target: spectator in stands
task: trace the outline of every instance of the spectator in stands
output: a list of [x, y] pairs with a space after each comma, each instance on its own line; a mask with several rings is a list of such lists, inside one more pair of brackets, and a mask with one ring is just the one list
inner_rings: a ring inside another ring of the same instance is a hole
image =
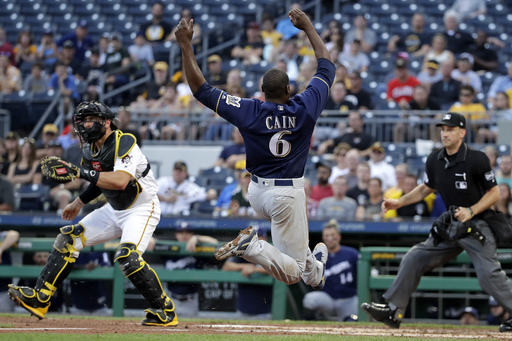
[[[84, 315], [105, 316], [112, 315], [107, 306], [107, 291], [104, 281], [96, 280], [71, 280], [70, 286], [73, 308], [69, 311], [75, 315]], [[74, 269], [85, 269], [91, 271], [98, 267], [112, 267], [108, 253], [104, 252], [92, 251], [94, 252], [81, 252], [75, 262]]]
[[11, 164], [17, 162], [21, 157], [21, 151], [19, 143], [20, 137], [18, 133], [14, 131], [11, 131], [6, 135], [4, 143], [5, 147], [5, 152], [2, 156], [1, 175], [7, 175], [10, 165]]
[[464, 21], [466, 19], [471, 19], [476, 17], [481, 14], [485, 14], [487, 10], [485, 0], [455, 0], [451, 7], [445, 12], [445, 16], [452, 15], [456, 18], [459, 23]]
[[[177, 310], [186, 313], [185, 316], [192, 317], [196, 317], [199, 309], [198, 292], [200, 287], [200, 283], [180, 283], [168, 282], [167, 285], [174, 303]], [[190, 252], [194, 252], [198, 243], [219, 244], [218, 240], [209, 236], [195, 234], [194, 229], [191, 225], [186, 222], [182, 222], [176, 226], [175, 233], [175, 239], [179, 242], [186, 243], [185, 249]], [[164, 265], [167, 270], [187, 270], [202, 269], [204, 266], [204, 261], [200, 258], [189, 255], [187, 256], [175, 256], [165, 257], [165, 261]]]
[[[280, 42], [283, 37], [282, 33], [276, 30], [274, 22], [274, 19], [272, 15], [268, 13], [264, 13], [262, 17], [262, 25], [261, 36], [265, 45], [263, 52], [263, 59], [268, 61], [275, 52], [273, 50], [278, 49]], [[207, 83], [211, 84], [210, 82]]]
[[498, 76], [492, 83], [490, 87], [487, 96], [488, 101], [490, 109], [496, 105], [497, 93], [502, 92], [506, 93], [510, 100], [510, 94], [512, 94], [512, 62], [510, 62], [507, 71], [507, 75]]
[[357, 180], [356, 185], [352, 187], [348, 187], [347, 196], [355, 200], [358, 205], [363, 205], [367, 203], [369, 199], [369, 195], [368, 188], [370, 177], [371, 172], [369, 164], [365, 162], [363, 163], [358, 163], [356, 172]]
[[[194, 22], [194, 31], [191, 43], [195, 47], [199, 46], [200, 43], [202, 38], [201, 29], [200, 25], [196, 22]], [[180, 13], [180, 18], [179, 20], [183, 19], [187, 22], [188, 22], [192, 19], [194, 19], [194, 16], [191, 10], [187, 8], [183, 8]], [[171, 41], [175, 42], [176, 40], [174, 33], [175, 29], [174, 27], [173, 31], [169, 37]]]
[[[211, 116], [212, 121], [206, 123], [207, 126], [204, 135], [204, 140], [211, 141], [219, 140], [224, 141], [228, 141], [233, 133], [233, 125], [232, 125], [224, 120], [215, 112], [211, 111], [212, 115]], [[237, 85], [230, 85], [226, 87], [226, 92], [233, 96], [236, 96], [242, 98], [246, 97], [245, 91], [241, 86]]]
[[[282, 34], [283, 38], [283, 40], [288, 40], [295, 37], [301, 31], [295, 27], [288, 18], [283, 18], [277, 23], [276, 30]], [[294, 8], [301, 9], [301, 5], [298, 3], [292, 3], [290, 7], [290, 11], [294, 9]]]
[[441, 71], [442, 79], [431, 86], [430, 90], [429, 99], [435, 101], [440, 105], [442, 110], [445, 110], [452, 106], [457, 100], [458, 102], [461, 83], [459, 81], [452, 78], [451, 74], [454, 68], [452, 62], [445, 62], [441, 64]]
[[[110, 37], [110, 41], [112, 49], [106, 56], [105, 63], [103, 66], [107, 76], [105, 81], [106, 91], [110, 91], [119, 87], [129, 82], [129, 67], [131, 63], [131, 59], [129, 54], [122, 44], [122, 35], [118, 32], [113, 32]], [[121, 97], [118, 97], [113, 100], [119, 104], [123, 102]]]
[[404, 51], [415, 57], [423, 56], [430, 50], [431, 35], [425, 31], [425, 19], [423, 15], [419, 13], [417, 13], [412, 16], [411, 23], [411, 29], [400, 35], [396, 34], [389, 38], [387, 48], [388, 52]]
[[[420, 138], [425, 139], [429, 139], [429, 129], [435, 129], [435, 125], [430, 128], [428, 124], [415, 122], [423, 118], [434, 118], [426, 113], [424, 116], [417, 112], [409, 114], [405, 112], [402, 117], [408, 119], [408, 123], [396, 123], [393, 127], [394, 136], [393, 141], [397, 143], [406, 141], [413, 142]], [[440, 105], [428, 96], [430, 91], [428, 86], [424, 84], [420, 84], [414, 88], [412, 101], [409, 104], [408, 110], [427, 112], [441, 110]], [[437, 134], [434, 130], [432, 134]]]
[[220, 166], [226, 168], [231, 168], [233, 169], [237, 161], [246, 159], [245, 154], [245, 146], [243, 138], [238, 128], [234, 126], [232, 132], [233, 141], [234, 143], [223, 148], [217, 160], [213, 166]]
[[478, 30], [477, 35], [474, 41], [475, 43], [468, 51], [472, 56], [474, 60], [473, 69], [475, 71], [494, 71], [498, 69], [499, 65], [498, 56], [496, 52], [492, 49], [488, 43], [488, 37], [487, 33], [483, 30]]
[[0, 26], [0, 56], [5, 56], [9, 59], [10, 63], [10, 65], [16, 65], [15, 56], [14, 50], [10, 42], [7, 41], [6, 33], [4, 29]]
[[154, 101], [149, 108], [151, 111], [151, 116], [156, 119], [140, 127], [140, 134], [142, 139], [162, 139], [169, 140], [174, 139], [179, 140], [183, 140], [184, 131], [181, 123], [175, 120], [176, 117], [182, 117], [183, 113], [176, 113], [176, 110], [180, 110], [184, 108], [179, 102], [176, 84], [170, 81], [165, 87], [162, 96]]
[[452, 77], [460, 82], [464, 85], [468, 84], [472, 86], [477, 94], [482, 91], [482, 84], [481, 80], [479, 76], [476, 72], [472, 70], [473, 62], [473, 57], [468, 53], [461, 53], [458, 58], [457, 65], [458, 68], [452, 71]]
[[79, 72], [79, 76], [82, 81], [82, 85], [80, 88], [80, 93], [83, 99], [89, 101], [96, 101], [103, 92], [101, 85], [101, 78], [103, 75], [103, 68], [100, 62], [100, 52], [98, 48], [94, 47], [91, 48], [89, 57], [87, 62], [84, 62]]
[[169, 67], [167, 63], [163, 61], [159, 61], [154, 64], [153, 69], [153, 77], [144, 88], [145, 91], [137, 97], [137, 100], [131, 103], [130, 106], [133, 109], [142, 108], [149, 109], [153, 103], [163, 95], [166, 89], [166, 86], [169, 82], [169, 75], [168, 73]]
[[[254, 318], [260, 320], [267, 320], [271, 318], [273, 290], [271, 286], [267, 286], [247, 284], [240, 283], [236, 286], [238, 287], [236, 299], [236, 305], [237, 313], [245, 318]], [[268, 274], [260, 265], [251, 263], [240, 257], [230, 257], [225, 262], [222, 269], [224, 271], [238, 271], [245, 277], [250, 277], [254, 274]], [[262, 228], [258, 228], [258, 239], [267, 241], [267, 234], [266, 230]]]
[[460, 316], [460, 324], [463, 325], [478, 325], [479, 323], [479, 315], [477, 309], [469, 306], [465, 307]]
[[495, 207], [496, 211], [502, 212], [509, 220], [511, 217], [511, 212], [512, 196], [511, 189], [507, 182], [503, 182], [498, 185], [500, 192], [500, 199], [496, 202]]
[[[349, 76], [352, 72], [351, 68], [350, 68], [349, 64], [344, 61], [340, 61], [342, 62], [335, 63], [336, 67], [335, 82], [340, 81], [344, 81], [346, 86], [346, 88], [349, 92], [351, 89], [351, 81], [349, 77]], [[336, 59], [331, 59], [334, 60], [338, 60]]]
[[346, 196], [346, 194], [348, 187], [346, 178], [343, 176], [339, 176], [334, 181], [332, 185], [332, 196], [326, 197], [320, 200], [317, 217], [319, 219], [335, 219], [339, 221], [347, 221], [354, 220], [357, 206], [357, 204], [355, 200]]
[[253, 217], [257, 215], [255, 211], [252, 208], [248, 198], [248, 188], [251, 181], [251, 175], [245, 168], [241, 173], [240, 177], [239, 186], [236, 187], [232, 194], [231, 200], [228, 211], [230, 216], [235, 217]]
[[80, 61], [85, 61], [86, 52], [95, 45], [91, 37], [87, 35], [88, 31], [88, 24], [86, 20], [82, 19], [77, 24], [75, 31], [62, 36], [57, 42], [57, 47], [63, 48], [66, 41], [71, 41], [75, 49], [75, 57]]
[[497, 161], [499, 157], [499, 152], [495, 146], [491, 145], [487, 145], [483, 150], [483, 151], [489, 159], [491, 167], [495, 174], [496, 174], [499, 168], [497, 162]]
[[119, 130], [120, 130], [124, 133], [128, 133], [134, 135], [137, 141], [137, 145], [142, 148], [142, 140], [136, 128], [136, 125], [132, 123], [131, 110], [130, 106], [120, 106], [116, 117], [117, 119], [115, 123]]
[[301, 64], [306, 61], [305, 57], [299, 55], [298, 42], [295, 38], [291, 40], [286, 40], [282, 42], [279, 50], [277, 60], [286, 63], [286, 71], [288, 75], [291, 82], [296, 82], [299, 76], [299, 72]]
[[306, 197], [307, 207], [307, 212], [308, 218], [316, 218], [317, 215], [319, 202], [318, 201], [311, 198], [312, 190], [313, 186], [311, 181], [309, 178], [305, 178], [304, 181], [305, 183], [304, 188]]
[[387, 85], [387, 102], [395, 102], [400, 108], [404, 109], [408, 109], [409, 103], [413, 98], [413, 90], [416, 86], [421, 84], [416, 77], [410, 75], [408, 65], [408, 61], [403, 58], [398, 58], [395, 65], [395, 76], [397, 77], [389, 81]]
[[363, 82], [360, 72], [354, 70], [348, 77], [350, 81], [351, 85], [350, 90], [347, 91], [347, 100], [353, 102], [357, 110], [365, 110], [372, 109], [373, 107], [371, 96], [371, 94], [365, 90], [364, 90], [362, 86]]
[[80, 142], [80, 138], [74, 129], [69, 129], [67, 133], [58, 137], [59, 142], [60, 141], [63, 148], [64, 149], [63, 158], [65, 161], [75, 164], [80, 164], [81, 160], [81, 156], [82, 146]]
[[[7, 250], [17, 244], [19, 237], [19, 232], [12, 230], [6, 231], [0, 231], [0, 239], [3, 241], [0, 244], [0, 270], [2, 265], [8, 266], [12, 264], [11, 256], [9, 252], [6, 252]], [[0, 280], [0, 312], [5, 313], [10, 313], [14, 312], [15, 305], [13, 301], [11, 301], [7, 292], [9, 283], [12, 283], [12, 278], [4, 278]]]
[[396, 186], [396, 179], [395, 168], [385, 160], [385, 149], [378, 141], [372, 145], [370, 159], [369, 163], [371, 170], [371, 177], [376, 177], [382, 180], [382, 188], [384, 191], [392, 187]]
[[505, 183], [507, 183], [511, 188], [512, 186], [512, 157], [509, 155], [503, 155], [500, 159], [498, 172], [497, 170], [496, 175], [496, 180], [498, 184]]
[[426, 66], [426, 70], [422, 70], [417, 76], [417, 79], [423, 84], [428, 86], [429, 87], [434, 83], [439, 81], [442, 79], [442, 75], [439, 71], [439, 64], [437, 60], [433, 59], [432, 59], [427, 62]]
[[438, 64], [442, 64], [445, 62], [449, 62], [453, 64], [455, 63], [454, 55], [451, 51], [447, 49], [447, 39], [442, 33], [438, 33], [433, 36], [432, 41], [432, 45], [430, 49], [427, 53], [424, 59], [422, 69], [423, 71], [427, 71], [427, 64], [433, 60], [435, 60]]
[[335, 159], [336, 163], [331, 170], [331, 175], [329, 179], [329, 183], [333, 184], [332, 183], [336, 177], [348, 174], [349, 171], [347, 162], [346, 161], [346, 155], [351, 148], [349, 144], [345, 143], [339, 143], [334, 150], [333, 155]]
[[329, 254], [326, 265], [325, 276], [325, 287], [320, 291], [312, 291], [306, 294], [303, 299], [304, 315], [306, 320], [318, 319], [322, 320], [334, 317], [339, 321], [354, 321], [352, 316], [357, 315], [359, 306], [357, 292], [357, 265], [360, 255], [358, 251], [351, 247], [340, 245], [342, 238], [336, 219], [331, 219], [324, 226], [322, 232], [322, 241], [326, 244]]
[[31, 72], [25, 79], [23, 82], [23, 89], [26, 93], [30, 95], [35, 95], [47, 93], [49, 80], [44, 70], [43, 63], [37, 62], [32, 64]]
[[265, 45], [262, 39], [260, 31], [260, 26], [256, 21], [252, 21], [247, 24], [246, 29], [246, 34], [243, 40], [238, 45], [233, 48], [230, 55], [234, 58], [240, 59], [244, 65], [258, 64], [262, 60], [263, 50]]
[[[403, 218], [430, 217], [430, 212], [426, 200], [420, 200], [422, 201], [398, 208], [396, 211], [398, 217]], [[402, 196], [407, 194], [413, 190], [418, 184], [418, 179], [416, 175], [412, 174], [407, 174], [405, 177], [402, 188], [403, 190]]]
[[132, 61], [147, 65], [151, 67], [155, 62], [155, 60], [152, 47], [151, 46], [146, 39], [144, 32], [138, 32], [134, 40], [134, 44], [130, 45], [128, 48], [128, 52], [130, 56]]
[[41, 184], [42, 178], [41, 174], [39, 171], [40, 164], [39, 160], [36, 156], [36, 149], [35, 140], [31, 138], [24, 138], [24, 142], [21, 148], [21, 155], [19, 160], [10, 164], [7, 177], [14, 185], [21, 184], [19, 185], [34, 184]]
[[328, 181], [332, 172], [331, 167], [326, 163], [320, 161], [315, 164], [316, 172], [316, 177], [317, 183], [312, 188], [311, 194], [310, 198], [316, 201], [319, 202], [324, 198], [329, 197], [333, 195], [333, 193], [331, 185]]
[[371, 146], [373, 142], [373, 137], [363, 131], [364, 125], [363, 117], [360, 113], [356, 111], [352, 111], [349, 115], [348, 120], [349, 126], [352, 130], [339, 137], [332, 139], [327, 140], [320, 145], [318, 149], [319, 154], [332, 153], [333, 150], [339, 143], [344, 142], [348, 143], [351, 147], [359, 150], [363, 156], [367, 155]]
[[372, 29], [368, 28], [368, 23], [366, 18], [362, 15], [357, 15], [354, 19], [354, 24], [352, 28], [346, 32], [345, 39], [346, 43], [352, 43], [355, 39], [359, 39], [361, 46], [362, 52], [367, 54], [372, 51], [377, 41], [377, 37], [376, 33]]
[[14, 211], [15, 207], [15, 203], [14, 190], [13, 184], [2, 174], [0, 174], [0, 212], [9, 212]]
[[361, 51], [361, 41], [358, 39], [354, 39], [350, 44], [350, 50], [342, 53], [338, 59], [346, 61], [349, 63], [350, 67], [353, 71], [364, 72], [368, 71], [368, 66], [370, 65], [370, 61], [367, 55]]
[[157, 195], [161, 202], [161, 211], [162, 215], [177, 215], [189, 213], [193, 203], [205, 200], [207, 197], [205, 190], [189, 180], [187, 166], [183, 161], [176, 161], [173, 167], [172, 176], [168, 176], [160, 177], [157, 181], [159, 188]]
[[33, 44], [33, 39], [29, 31], [23, 31], [18, 34], [17, 44], [14, 48], [16, 66], [21, 69], [22, 64], [26, 63], [30, 64], [36, 61], [36, 54], [37, 46]]
[[155, 1], [152, 6], [152, 11], [151, 9], [152, 16], [151, 20], [141, 25], [140, 29], [145, 35], [148, 42], [153, 43], [160, 43], [170, 39], [170, 35], [173, 29], [172, 25], [163, 19], [164, 15], [164, 4], [159, 1]]
[[13, 65], [10, 64], [10, 61], [7, 55], [0, 55], [0, 93], [7, 95], [18, 91], [22, 89], [22, 77], [19, 69]]
[[208, 57], [207, 62], [208, 71], [205, 76], [206, 81], [211, 85], [215, 87], [221, 88], [225, 88], [227, 80], [227, 72], [222, 70], [222, 61], [221, 57], [217, 54], [213, 54]]
[[488, 303], [490, 312], [487, 316], [487, 321], [488, 325], [500, 325], [504, 322], [510, 319], [510, 314], [491, 296], [489, 296], [489, 298]]
[[100, 65], [103, 65], [105, 62], [106, 56], [110, 49], [110, 34], [109, 32], [105, 32], [100, 36], [98, 44], [98, 48], [100, 52]]
[[80, 97], [76, 84], [74, 75], [68, 74], [67, 66], [63, 62], [59, 61], [56, 65], [55, 70], [50, 79], [49, 84], [49, 88], [60, 92], [59, 110], [61, 114], [68, 118], [73, 114], [75, 103], [79, 101]]
[[340, 81], [335, 82], [331, 88], [330, 96], [328, 98], [324, 110], [329, 110], [338, 111], [344, 113], [349, 112], [347, 111], [356, 109], [354, 104], [346, 99], [346, 95], [347, 93], [344, 82]]
[[360, 162], [360, 152], [356, 149], [354, 148], [347, 152], [346, 156], [346, 160], [348, 167], [349, 172], [344, 176], [347, 178], [348, 188], [350, 189], [356, 186], [357, 186], [358, 180], [357, 173], [357, 169]]
[[57, 126], [52, 123], [48, 123], [43, 126], [42, 132], [41, 139], [36, 142], [37, 151], [35, 156], [39, 159], [49, 156], [51, 156], [49, 148], [50, 142], [57, 140], [59, 134], [59, 130]]
[[[493, 105], [489, 105], [493, 108], [487, 112], [498, 120], [512, 120], [512, 110], [510, 107], [510, 100], [508, 94], [504, 92], [498, 92], [494, 101]], [[476, 140], [477, 143], [495, 143], [498, 135], [498, 124], [493, 124], [489, 127], [483, 126], [479, 128]]]
[[[400, 198], [403, 194], [404, 183], [406, 175], [409, 174], [409, 166], [405, 163], [395, 165], [396, 186], [390, 188], [384, 191], [383, 196], [384, 199], [396, 199]], [[388, 210], [385, 214], [384, 219], [393, 218], [397, 216], [396, 210]]]
[[55, 72], [56, 67], [59, 62], [65, 64], [69, 68], [68, 72], [70, 71], [72, 75], [79, 75], [82, 68], [82, 64], [85, 60], [81, 60], [76, 57], [76, 49], [75, 44], [72, 40], [68, 40], [63, 43], [62, 49], [59, 55], [57, 62], [53, 66], [51, 70], [52, 73]]
[[235, 163], [234, 171], [233, 175], [234, 181], [226, 185], [221, 191], [218, 197], [217, 202], [214, 209], [213, 216], [222, 216], [224, 217], [229, 215], [229, 207], [231, 203], [231, 199], [236, 189], [240, 184], [240, 182], [242, 171], [246, 169], [246, 160], [240, 160]]
[[54, 40], [54, 35], [52, 29], [48, 29], [44, 31], [41, 41], [36, 50], [36, 54], [37, 60], [43, 63], [45, 70], [49, 72], [57, 61], [59, 52], [56, 42]]
[[464, 31], [459, 31], [459, 23], [456, 15], [452, 13], [446, 13], [443, 20], [445, 29], [443, 33], [446, 39], [446, 48], [451, 51], [454, 55], [458, 55], [463, 52], [464, 52], [473, 44], [473, 40], [472, 36], [468, 33]]
[[370, 178], [368, 182], [368, 189], [367, 189], [369, 196], [367, 201], [363, 204], [358, 206], [356, 212], [356, 220], [368, 220], [379, 221], [383, 219], [384, 215], [381, 209], [381, 205], [383, 201], [382, 188], [382, 181], [378, 178]]
[[[480, 103], [474, 102], [476, 95], [475, 89], [470, 85], [467, 84], [460, 87], [459, 98], [460, 102], [453, 105], [449, 110], [450, 112], [454, 112], [463, 114], [466, 118], [470, 118], [471, 121], [475, 121], [488, 118], [486, 112], [486, 108]], [[470, 125], [475, 132], [478, 128], [474, 123]]]

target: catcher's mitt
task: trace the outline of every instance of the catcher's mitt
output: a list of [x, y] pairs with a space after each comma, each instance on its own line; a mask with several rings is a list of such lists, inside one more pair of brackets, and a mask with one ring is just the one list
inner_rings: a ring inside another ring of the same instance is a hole
[[67, 165], [61, 162], [61, 158], [54, 156], [44, 158], [41, 162], [41, 169], [43, 174], [48, 178], [56, 182], [63, 183], [67, 183], [74, 180], [80, 172], [79, 168], [72, 164]]

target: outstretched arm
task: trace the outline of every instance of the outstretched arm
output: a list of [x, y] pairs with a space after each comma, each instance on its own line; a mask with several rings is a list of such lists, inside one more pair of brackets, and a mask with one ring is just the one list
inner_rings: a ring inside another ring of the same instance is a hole
[[197, 63], [192, 46], [192, 39], [194, 31], [193, 26], [193, 18], [187, 23], [185, 19], [181, 19], [175, 31], [175, 37], [182, 50], [183, 69], [185, 74], [185, 77], [190, 87], [191, 91], [195, 94], [206, 81]]
[[324, 58], [329, 59], [329, 53], [323, 41], [317, 32], [307, 15], [299, 9], [295, 8], [289, 11], [289, 16], [290, 20], [295, 27], [305, 32], [310, 42], [315, 54], [316, 59]]

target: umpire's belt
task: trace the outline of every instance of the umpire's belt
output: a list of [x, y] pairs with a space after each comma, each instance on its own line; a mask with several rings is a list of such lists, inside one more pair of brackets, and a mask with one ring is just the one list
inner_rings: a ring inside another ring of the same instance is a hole
[[303, 182], [303, 178], [289, 179], [273, 179], [261, 178], [253, 174], [251, 174], [251, 180], [256, 183], [260, 185], [267, 186], [299, 186], [304, 183]]

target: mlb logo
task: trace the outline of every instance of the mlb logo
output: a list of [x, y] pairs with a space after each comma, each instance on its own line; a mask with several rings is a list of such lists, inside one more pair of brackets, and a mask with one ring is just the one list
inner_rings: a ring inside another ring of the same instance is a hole
[[493, 171], [489, 171], [491, 172], [485, 173], [485, 177], [486, 181], [494, 181], [495, 176], [494, 175]]
[[467, 182], [463, 181], [458, 181], [454, 183], [456, 184], [455, 185], [457, 189], [461, 189], [463, 190], [467, 189]]
[[451, 115], [450, 114], [446, 114], [444, 115], [442, 120], [444, 121], [445, 120], [450, 120], [451, 119]]
[[101, 171], [102, 170], [101, 167], [100, 162], [96, 161], [93, 161], [92, 164], [93, 169], [97, 171]]

